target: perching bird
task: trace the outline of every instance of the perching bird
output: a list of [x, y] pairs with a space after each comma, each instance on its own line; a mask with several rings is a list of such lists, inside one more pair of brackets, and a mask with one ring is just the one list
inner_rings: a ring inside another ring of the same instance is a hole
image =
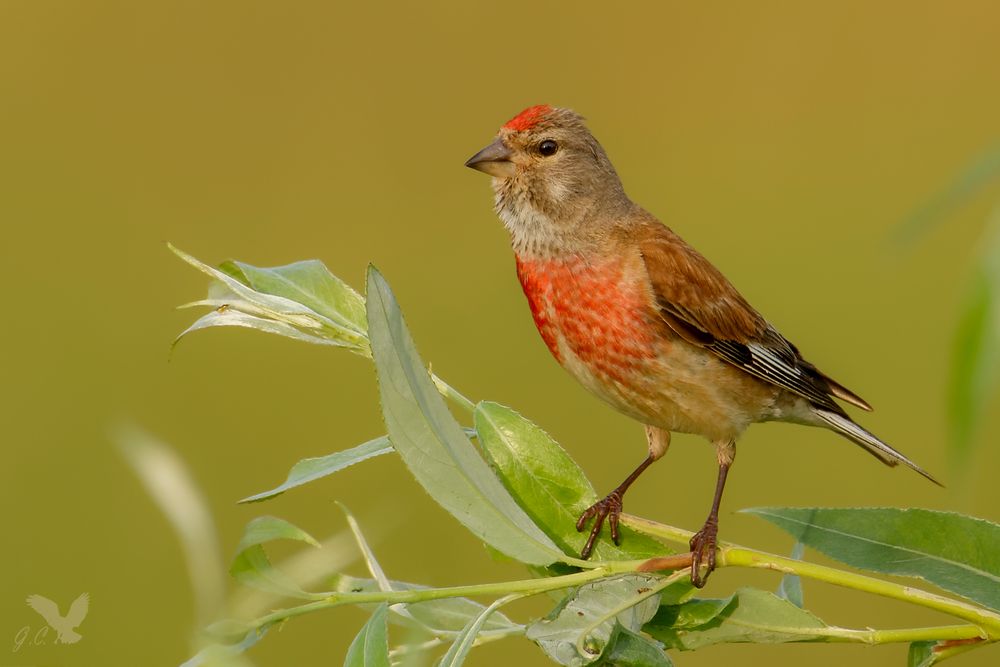
[[61, 616], [56, 603], [40, 595], [30, 595], [26, 600], [27, 604], [44, 618], [47, 624], [57, 632], [57, 643], [71, 644], [79, 641], [83, 637], [73, 630], [82, 623], [88, 612], [89, 606], [89, 597], [88, 593], [83, 593], [72, 603], [66, 617]]
[[580, 557], [588, 558], [606, 518], [616, 544], [623, 494], [643, 471], [666, 452], [672, 432], [699, 434], [715, 445], [718, 462], [718, 484], [707, 520], [691, 541], [693, 585], [701, 587], [715, 566], [719, 505], [739, 435], [752, 423], [775, 420], [828, 428], [853, 441], [890, 467], [902, 462], [937, 484], [926, 471], [850, 419], [835, 398], [869, 411], [869, 404], [805, 360], [796, 348], [759, 314], [712, 264], [656, 218], [629, 199], [605, 151], [584, 125], [583, 118], [571, 110], [543, 105], [528, 108], [503, 125], [494, 141], [467, 161], [467, 166], [492, 175], [496, 211], [510, 234], [518, 275], [540, 335], [559, 363], [584, 386], [618, 410], [645, 425], [649, 455], [614, 491], [581, 514], [576, 526], [581, 532], [592, 518], [595, 523]]

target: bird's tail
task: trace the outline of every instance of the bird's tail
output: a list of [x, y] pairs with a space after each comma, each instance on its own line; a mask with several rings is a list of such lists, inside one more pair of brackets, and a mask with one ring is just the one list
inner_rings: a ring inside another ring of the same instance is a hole
[[940, 482], [914, 462], [844, 415], [819, 408], [814, 408], [814, 413], [821, 419], [821, 424], [849, 439], [863, 448], [888, 466], [895, 466], [901, 462], [905, 464], [921, 475], [939, 486], [943, 486]]

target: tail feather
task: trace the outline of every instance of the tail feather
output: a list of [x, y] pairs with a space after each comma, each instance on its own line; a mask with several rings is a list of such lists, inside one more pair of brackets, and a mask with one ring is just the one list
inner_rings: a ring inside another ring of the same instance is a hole
[[939, 486], [943, 486], [939, 481], [914, 462], [847, 417], [821, 408], [814, 408], [815, 414], [822, 420], [822, 424], [859, 445], [888, 466], [896, 466], [900, 461], [924, 477]]
[[812, 364], [803, 359], [799, 359], [798, 364], [816, 377], [826, 389], [829, 394], [864, 410], [871, 412], [873, 409], [869, 403], [852, 391], [829, 376], [822, 372]]
[[836, 397], [869, 412], [873, 410], [872, 406], [862, 398], [828, 376], [823, 376], [829, 385], [831, 393]]

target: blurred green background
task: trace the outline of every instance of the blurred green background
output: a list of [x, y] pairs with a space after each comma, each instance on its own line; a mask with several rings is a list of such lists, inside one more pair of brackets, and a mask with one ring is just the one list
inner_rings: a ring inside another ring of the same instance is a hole
[[[517, 283], [506, 234], [492, 212], [488, 180], [461, 165], [506, 120], [526, 105], [547, 102], [582, 111], [615, 162], [630, 194], [704, 252], [813, 361], [878, 406], [862, 422], [949, 483], [944, 491], [906, 470], [888, 470], [833, 434], [782, 425], [755, 426], [743, 440], [722, 511], [723, 538], [783, 553], [792, 545], [779, 531], [733, 510], [755, 505], [916, 506], [954, 510], [1000, 521], [996, 399], [970, 474], [949, 473], [944, 408], [951, 339], [989, 195], [975, 201], [918, 245], [904, 252], [890, 243], [891, 230], [1000, 137], [1000, 8], [994, 2], [624, 3], [613, 11], [575, 3], [71, 2], [0, 0], [0, 219], [3, 231], [3, 453], [0, 494], [5, 531], [0, 597], [0, 665], [178, 664], [189, 655], [194, 604], [177, 539], [111, 441], [116, 424], [136, 422], [177, 447], [209, 500], [226, 554], [232, 553], [246, 520], [265, 512], [288, 518], [320, 537], [345, 528], [336, 499], [355, 511], [391, 577], [439, 586], [523, 577], [520, 567], [492, 562], [478, 543], [428, 498], [394, 457], [373, 460], [261, 506], [236, 506], [235, 500], [278, 484], [295, 461], [357, 444], [383, 432], [371, 364], [353, 355], [245, 331], [214, 330], [186, 339], [170, 357], [170, 341], [194, 316], [173, 306], [204, 296], [205, 280], [166, 251], [167, 240], [213, 264], [230, 257], [265, 266], [315, 257], [360, 289], [368, 261], [376, 262], [396, 291], [424, 358], [466, 395], [510, 404], [544, 426], [570, 450], [602, 491], [616, 484], [645, 455], [641, 427], [607, 409], [558, 368], [536, 335]], [[701, 525], [716, 474], [712, 451], [696, 438], [680, 435], [670, 453], [630, 492], [626, 510], [692, 529]], [[348, 608], [292, 621], [250, 653], [259, 665], [338, 664], [365, 614]], [[904, 664], [905, 647], [799, 645], [723, 647], [674, 656], [678, 664]], [[806, 604], [832, 624], [891, 627], [947, 622], [901, 605], [805, 582]], [[84, 590], [92, 599], [78, 644], [13, 647], [16, 632], [42, 622], [23, 600], [37, 592], [65, 606]], [[476, 649], [472, 665], [547, 664], [535, 646], [516, 640]], [[766, 574], [722, 570], [706, 591], [719, 596], [746, 582], [772, 589], [779, 580]], [[996, 648], [961, 659], [968, 665], [997, 664]]]

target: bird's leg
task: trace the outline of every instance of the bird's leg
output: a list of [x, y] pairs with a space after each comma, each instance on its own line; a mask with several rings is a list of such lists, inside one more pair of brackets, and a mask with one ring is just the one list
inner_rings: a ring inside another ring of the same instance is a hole
[[609, 494], [583, 512], [576, 523], [577, 530], [582, 532], [590, 519], [594, 517], [594, 523], [587, 541], [581, 553], [581, 559], [586, 560], [591, 555], [594, 545], [606, 518], [608, 519], [612, 539], [616, 545], [620, 544], [619, 519], [622, 509], [622, 501], [624, 493], [646, 468], [656, 460], [652, 452], [625, 480]]
[[[700, 588], [704, 586], [708, 577], [715, 568], [718, 525], [718, 514], [728, 472], [735, 454], [735, 446], [733, 442], [717, 445], [719, 464], [717, 483], [710, 512], [702, 528], [691, 539], [689, 544], [692, 556], [691, 573], [691, 581], [694, 587]], [[705, 571], [701, 573], [704, 565]]]
[[582, 532], [590, 518], [596, 519], [580, 557], [585, 560], [591, 555], [594, 545], [603, 525], [605, 518], [609, 521], [612, 539], [615, 544], [620, 544], [619, 521], [624, 493], [649, 465], [663, 456], [669, 447], [671, 436], [670, 432], [653, 426], [645, 425], [645, 431], [648, 445], [649, 455], [619, 486], [604, 498], [585, 510], [576, 523], [577, 530]]

